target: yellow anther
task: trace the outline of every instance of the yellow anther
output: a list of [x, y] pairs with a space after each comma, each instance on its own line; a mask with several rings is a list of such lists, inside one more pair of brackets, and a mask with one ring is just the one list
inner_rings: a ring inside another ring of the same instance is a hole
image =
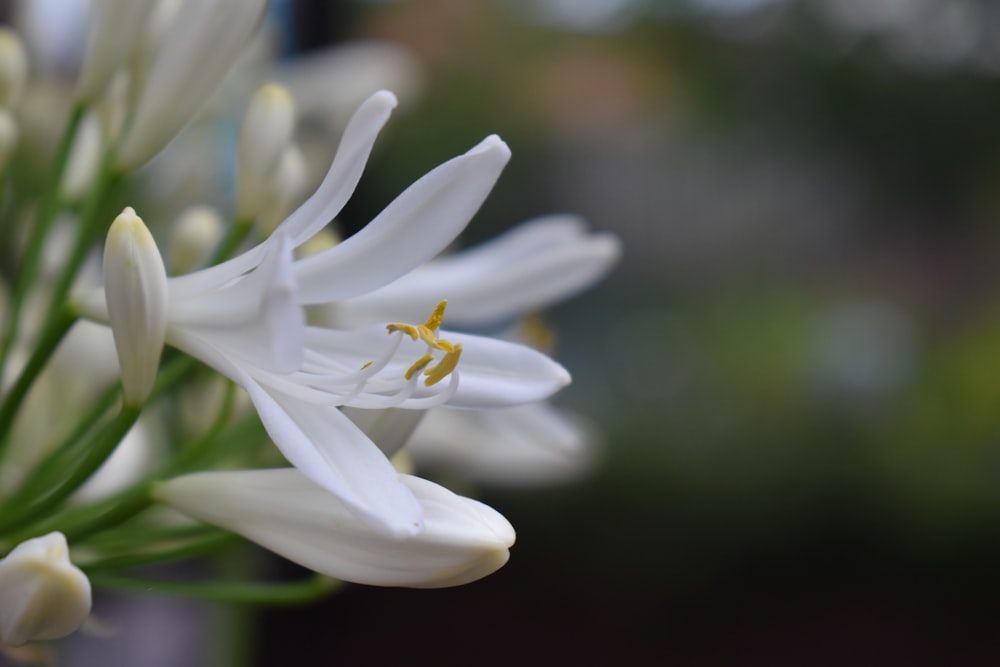
[[459, 344], [455, 344], [452, 350], [446, 353], [439, 363], [432, 367], [427, 369], [425, 373], [425, 386], [431, 386], [438, 382], [455, 370], [462, 352], [462, 346]]
[[367, 361], [369, 362], [365, 362], [361, 367], [361, 370], [363, 370], [367, 368], [373, 364], [375, 362], [371, 361]]
[[553, 352], [556, 344], [556, 333], [545, 321], [544, 317], [541, 312], [536, 312], [528, 315], [521, 321], [521, 330], [528, 344], [538, 350], [549, 353]]
[[387, 325], [387, 330], [390, 334], [397, 331], [401, 331], [408, 334], [414, 341], [421, 337], [416, 326], [400, 323], [392, 323]]
[[430, 330], [436, 333], [442, 323], [444, 314], [447, 304], [447, 300], [442, 300], [435, 308], [426, 321], [424, 326]]
[[416, 361], [406, 372], [404, 376], [406, 380], [410, 380], [414, 374], [418, 373], [428, 366], [433, 359], [432, 355], [426, 354]]

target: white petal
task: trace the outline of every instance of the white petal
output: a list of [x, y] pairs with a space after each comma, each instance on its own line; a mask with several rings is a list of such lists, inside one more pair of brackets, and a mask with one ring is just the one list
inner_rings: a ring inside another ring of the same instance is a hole
[[564, 367], [540, 352], [526, 346], [495, 339], [445, 331], [441, 333], [440, 337], [453, 343], [461, 343], [463, 350], [458, 366], [460, 377], [457, 393], [447, 404], [456, 407], [506, 407], [543, 400], [570, 383], [571, 377]]
[[304, 346], [305, 317], [296, 299], [296, 288], [293, 272], [293, 249], [287, 237], [280, 233], [271, 237], [266, 245], [266, 252], [259, 266], [249, 274], [221, 288], [182, 300], [171, 293], [170, 323], [173, 327], [187, 329], [221, 349], [250, 361], [261, 368], [282, 372], [292, 372], [301, 365]]
[[507, 561], [515, 536], [512, 526], [495, 510], [423, 479], [402, 475], [399, 480], [414, 493], [424, 511], [425, 527], [420, 534], [401, 539], [371, 530], [334, 497], [292, 469], [199, 473], [164, 482], [155, 492], [158, 498], [191, 516], [236, 532], [287, 558], [317, 572], [348, 581], [381, 586], [436, 587], [461, 585], [492, 573]]
[[428, 411], [407, 444], [406, 451], [420, 467], [429, 466], [477, 483], [517, 486], [556, 483], [574, 479], [588, 470], [595, 459], [595, 443], [593, 430], [576, 418], [561, 412], [544, 402], [508, 408], [485, 410], [464, 410], [441, 407]]
[[[358, 110], [346, 128], [336, 155], [326, 176], [316, 192], [277, 228], [291, 238], [294, 247], [300, 245], [333, 220], [350, 197], [360, 179], [378, 132], [383, 127], [396, 103], [395, 97], [387, 91], [380, 91], [368, 99]], [[263, 256], [266, 244], [261, 244], [239, 256], [215, 266], [171, 280], [171, 295], [177, 298], [185, 298], [234, 279], [256, 266]]]
[[300, 301], [305, 304], [333, 301], [361, 294], [389, 283], [438, 254], [465, 228], [492, 188], [510, 156], [509, 148], [494, 134], [466, 153], [441, 165], [410, 186], [362, 230], [330, 250], [297, 262], [296, 269], [300, 290]]
[[[522, 233], [517, 229], [495, 240], [420, 267], [401, 279], [381, 289], [339, 305], [339, 314], [347, 322], [360, 323], [388, 317], [415, 319], [423, 312], [428, 312], [442, 299], [448, 300], [447, 319], [450, 326], [480, 326], [497, 323], [560, 301], [586, 288], [605, 275], [621, 254], [620, 241], [610, 234], [557, 234]], [[567, 225], [548, 225], [523, 231], [538, 232], [570, 231]]]
[[411, 534], [419, 530], [422, 521], [421, 510], [410, 492], [398, 482], [392, 465], [381, 451], [337, 408], [295, 400], [263, 386], [244, 369], [205, 343], [184, 333], [173, 344], [200, 359], [244, 388], [249, 395], [268, 434], [288, 461], [315, 482], [337, 496], [356, 513], [369, 523], [395, 535]]

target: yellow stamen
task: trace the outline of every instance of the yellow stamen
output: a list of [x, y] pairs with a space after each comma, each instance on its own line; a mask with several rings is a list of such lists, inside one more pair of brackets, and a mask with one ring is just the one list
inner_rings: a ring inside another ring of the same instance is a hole
[[421, 337], [416, 326], [400, 323], [392, 323], [387, 325], [387, 330], [390, 334], [397, 331], [401, 331], [408, 334], [414, 341]]
[[455, 370], [462, 352], [462, 346], [459, 344], [455, 344], [452, 351], [450, 351], [443, 357], [439, 363], [425, 371], [425, 386], [431, 386], [438, 382]]
[[444, 314], [447, 304], [447, 300], [442, 300], [436, 307], [425, 323], [425, 326], [432, 331], [436, 333], [442, 323]]
[[426, 354], [416, 361], [406, 372], [404, 376], [406, 380], [410, 380], [414, 374], [418, 373], [424, 369], [433, 359], [432, 355]]

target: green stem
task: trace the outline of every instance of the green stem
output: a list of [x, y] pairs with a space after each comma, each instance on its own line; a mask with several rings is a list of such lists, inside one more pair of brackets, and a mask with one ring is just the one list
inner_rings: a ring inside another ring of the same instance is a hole
[[32, 354], [17, 380], [0, 405], [0, 460], [9, 441], [9, 432], [21, 404], [34, 382], [63, 337], [75, 322], [77, 318], [76, 314], [66, 308], [59, 309], [44, 329]]
[[115, 419], [97, 432], [87, 444], [82, 459], [59, 484], [47, 490], [47, 494], [34, 500], [17, 494], [6, 503], [4, 515], [0, 522], [0, 532], [7, 532], [17, 529], [50, 512], [77, 489], [99, 468], [118, 445], [123, 437], [134, 424], [142, 410], [140, 406], [123, 405], [121, 410]]
[[265, 583], [255, 582], [182, 582], [134, 578], [101, 574], [94, 574], [90, 580], [95, 586], [109, 589], [190, 597], [225, 602], [251, 604], [287, 605], [311, 602], [324, 598], [339, 587], [341, 582], [318, 574], [302, 581]]
[[25, 299], [30, 289], [35, 283], [41, 265], [42, 251], [49, 231], [61, 204], [60, 189], [63, 176], [76, 135], [85, 112], [85, 106], [77, 104], [72, 110], [58, 148], [52, 174], [42, 199], [34, 229], [29, 238], [23, 261], [17, 272], [17, 279], [2, 342], [0, 342], [0, 377], [2, 377], [11, 350], [16, 338]]
[[213, 530], [209, 534], [177, 544], [158, 549], [133, 550], [116, 555], [100, 557], [90, 562], [83, 563], [79, 566], [89, 574], [108, 570], [129, 568], [172, 560], [178, 560], [202, 556], [214, 552], [238, 539], [234, 534], [225, 531]]

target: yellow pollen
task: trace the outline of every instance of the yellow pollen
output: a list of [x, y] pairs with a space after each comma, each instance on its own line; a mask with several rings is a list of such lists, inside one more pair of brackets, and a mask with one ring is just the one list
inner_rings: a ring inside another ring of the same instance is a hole
[[439, 350], [445, 353], [437, 364], [430, 366], [434, 359], [431, 353], [426, 354], [411, 365], [405, 373], [405, 380], [411, 380], [415, 374], [422, 372], [426, 375], [425, 385], [430, 386], [440, 381], [455, 370], [462, 352], [462, 346], [443, 339], [438, 338], [437, 333], [442, 323], [447, 301], [441, 300], [424, 324], [416, 325], [401, 323], [392, 323], [387, 325], [387, 332], [392, 333], [399, 331], [409, 335], [414, 341], [421, 340], [428, 346], [429, 350]]
[[425, 370], [425, 386], [431, 386], [440, 381], [450, 373], [455, 370], [462, 352], [462, 346], [459, 344], [455, 344], [452, 350], [447, 353], [438, 364]]
[[373, 364], [375, 362], [371, 361], [367, 361], [369, 362], [365, 362], [361, 367], [361, 370], [363, 370], [367, 368]]
[[416, 326], [407, 324], [397, 323], [392, 323], [387, 325], [387, 330], [389, 333], [393, 333], [397, 331], [401, 331], [410, 336], [414, 341], [421, 337]]
[[406, 380], [410, 380], [416, 372], [417, 374], [433, 361], [432, 355], [426, 354], [416, 361], [406, 372], [404, 376]]

